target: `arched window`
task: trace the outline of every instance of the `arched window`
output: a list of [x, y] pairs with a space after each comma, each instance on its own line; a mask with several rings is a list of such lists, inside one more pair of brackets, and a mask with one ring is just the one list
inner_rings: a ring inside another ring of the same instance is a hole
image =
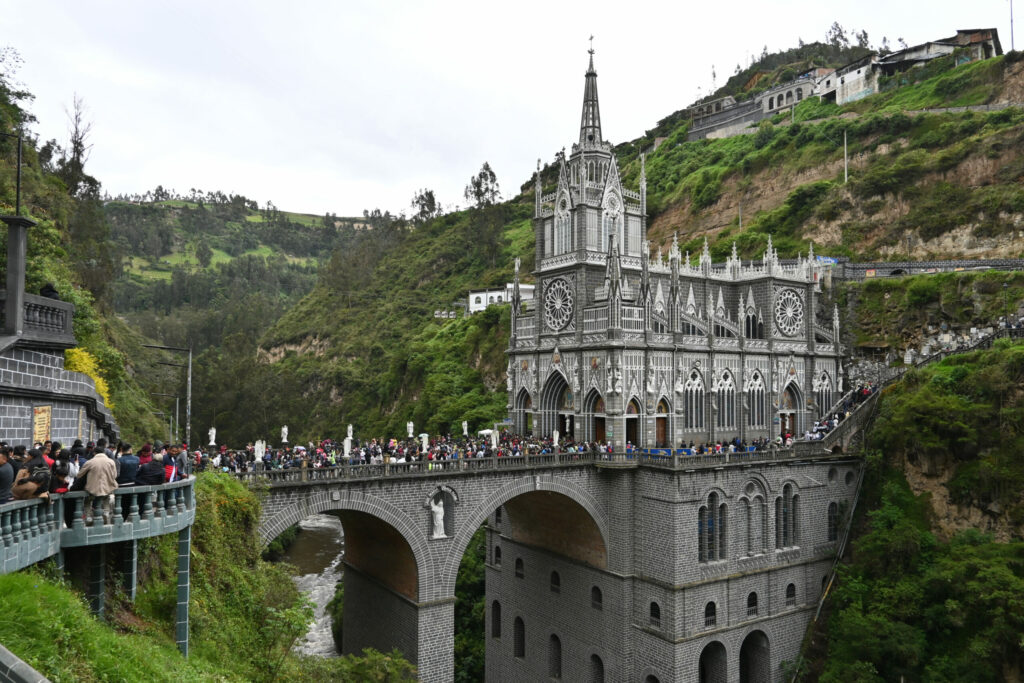
[[649, 622], [652, 627], [659, 628], [661, 627], [661, 612], [660, 607], [657, 602], [651, 601], [649, 609]]
[[704, 429], [704, 419], [705, 393], [703, 380], [699, 372], [692, 370], [684, 386], [684, 429]]
[[704, 615], [704, 622], [705, 628], [708, 628], [716, 626], [716, 604], [713, 602], [708, 602], [705, 608]]
[[785, 604], [788, 606], [796, 606], [796, 589], [795, 584], [791, 583], [787, 585], [785, 595]]
[[794, 488], [792, 484], [786, 484], [783, 488], [783, 496], [776, 498], [776, 548], [793, 547], [799, 543], [798, 508], [799, 496], [794, 494]]
[[602, 659], [596, 654], [592, 654], [590, 660], [590, 679], [591, 683], [604, 683], [604, 668]]
[[524, 564], [522, 558], [517, 558], [515, 562], [515, 568], [514, 573], [517, 578], [524, 578]]
[[556, 593], [560, 593], [560, 574], [556, 571], [552, 571], [550, 577], [550, 591]]
[[708, 497], [706, 505], [700, 507], [698, 513], [698, 558], [700, 562], [710, 562], [726, 559], [726, 533], [725, 529], [726, 517], [726, 505], [720, 501], [718, 492], [712, 492]]
[[603, 610], [603, 597], [601, 589], [597, 586], [593, 586], [591, 590], [591, 603], [593, 608], [599, 610]]
[[731, 374], [725, 371], [716, 386], [718, 398], [717, 428], [722, 429], [736, 428], [736, 388]]
[[792, 102], [793, 98], [793, 92], [789, 90], [786, 94], [786, 103], [788, 103]]
[[648, 675], [645, 679], [645, 683], [660, 683], [660, 680], [655, 675], [651, 674], [652, 675]]
[[495, 545], [493, 552], [493, 563], [496, 568], [500, 568], [501, 566], [502, 554], [500, 546]]
[[770, 97], [768, 103], [768, 109], [770, 110], [774, 108], [774, 97]]
[[747, 616], [757, 616], [758, 612], [758, 597], [756, 592], [751, 592], [747, 598]]
[[764, 326], [763, 322], [758, 315], [756, 315], [752, 309], [748, 309], [745, 319], [744, 330], [746, 337], [752, 339], [764, 339]]
[[796, 97], [797, 101], [801, 101], [803, 96], [803, 93], [802, 88], [797, 88], [796, 93]]
[[522, 618], [517, 616], [514, 621], [513, 646], [514, 656], [518, 658], [525, 658], [525, 626]]
[[827, 417], [833, 401], [832, 383], [827, 373], [823, 372], [815, 381], [813, 385], [813, 390], [815, 393], [815, 398], [818, 408], [819, 417]]
[[549, 659], [548, 664], [549, 674], [549, 678], [558, 679], [562, 678], [562, 652], [560, 640], [556, 634], [551, 634], [549, 641]]
[[827, 541], [836, 541], [838, 536], [838, 508], [837, 503], [831, 502], [828, 507], [827, 514]]
[[481, 304], [482, 302], [482, 297], [480, 296], [476, 296], [475, 299], [475, 304]]
[[501, 638], [501, 604], [497, 601], [493, 601], [491, 608], [491, 637], [496, 638]]
[[748, 415], [748, 426], [758, 428], [767, 428], [766, 392], [766, 387], [763, 378], [759, 373], [755, 372], [750, 381], [748, 387], [748, 400], [749, 404]]
[[563, 196], [558, 203], [555, 215], [554, 244], [554, 253], [559, 254], [568, 252], [572, 250], [572, 242], [571, 219], [569, 211], [569, 202], [567, 197]]

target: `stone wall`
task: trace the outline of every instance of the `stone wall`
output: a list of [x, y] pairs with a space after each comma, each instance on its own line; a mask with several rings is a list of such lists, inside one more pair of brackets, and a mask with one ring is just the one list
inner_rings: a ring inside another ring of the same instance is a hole
[[68, 447], [76, 437], [85, 440], [105, 436], [111, 440], [120, 433], [112, 415], [97, 392], [93, 380], [84, 374], [65, 370], [63, 352], [11, 348], [0, 353], [0, 439], [14, 445], [31, 445], [33, 438], [33, 408], [43, 406], [51, 407], [50, 439], [60, 441]]
[[410, 662], [418, 662], [418, 617], [416, 604], [405, 597], [391, 590], [354, 568], [346, 562], [344, 566], [344, 580], [345, 591], [343, 614], [342, 654], [358, 654], [368, 647], [384, 652], [388, 652], [397, 647]]

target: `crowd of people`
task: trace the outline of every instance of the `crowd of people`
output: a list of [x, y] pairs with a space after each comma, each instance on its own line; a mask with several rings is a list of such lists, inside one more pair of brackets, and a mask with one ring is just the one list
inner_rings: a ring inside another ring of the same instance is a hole
[[[871, 383], [863, 383], [844, 397], [838, 411], [815, 422], [804, 434], [804, 440], [811, 441], [824, 439], [826, 435], [839, 426], [840, 423], [850, 416], [855, 409], [877, 391], [877, 386]], [[787, 435], [787, 440], [790, 444], [793, 436]]]
[[121, 487], [163, 484], [187, 476], [191, 468], [184, 444], [146, 443], [136, 455], [131, 444], [121, 442], [112, 450], [104, 438], [84, 444], [76, 439], [70, 449], [55, 441], [37, 442], [30, 448], [0, 442], [0, 504], [18, 500], [48, 497], [53, 494], [82, 490], [89, 494], [84, 513], [86, 524], [93, 524], [93, 499], [100, 499], [104, 523], [111, 523], [115, 490]]

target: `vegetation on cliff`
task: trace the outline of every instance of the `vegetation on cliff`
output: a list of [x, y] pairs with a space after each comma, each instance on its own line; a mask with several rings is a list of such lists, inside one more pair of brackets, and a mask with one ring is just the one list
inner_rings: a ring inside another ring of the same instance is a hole
[[[909, 372], [903, 381], [884, 391], [870, 439], [873, 455], [869, 455], [849, 564], [842, 566], [828, 609], [827, 635], [813, 671], [824, 681], [974, 681], [1017, 680], [1024, 660], [1024, 541], [1024, 501], [1021, 497], [1024, 471], [1021, 443], [1024, 426], [1024, 345], [999, 340], [993, 349], [949, 357], [938, 364]], [[975, 510], [971, 523], [952, 527], [937, 517], [951, 505]]]

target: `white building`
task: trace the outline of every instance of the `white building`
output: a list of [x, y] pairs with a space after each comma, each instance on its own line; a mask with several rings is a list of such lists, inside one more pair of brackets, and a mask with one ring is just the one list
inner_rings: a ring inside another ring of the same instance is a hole
[[[468, 296], [468, 309], [470, 314], [484, 310], [489, 305], [500, 305], [512, 301], [513, 283], [507, 283], [503, 289], [471, 291]], [[534, 285], [520, 283], [520, 297], [522, 301], [528, 301], [533, 299]]]

